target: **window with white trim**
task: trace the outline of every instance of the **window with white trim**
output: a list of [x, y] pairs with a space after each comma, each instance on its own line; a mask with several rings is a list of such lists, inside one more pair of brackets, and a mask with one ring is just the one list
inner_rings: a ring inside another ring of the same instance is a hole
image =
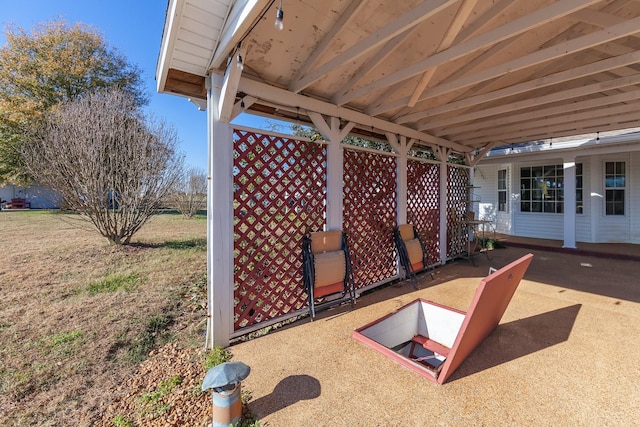
[[584, 214], [584, 204], [583, 181], [583, 170], [582, 163], [576, 163], [575, 167], [576, 175], [576, 214]]
[[564, 174], [563, 165], [546, 165], [544, 166], [522, 167], [520, 171], [520, 212], [548, 213], [564, 213]]
[[605, 162], [605, 215], [625, 215], [625, 201], [626, 177], [625, 162]]
[[497, 185], [498, 191], [498, 212], [508, 212], [507, 184], [507, 169], [499, 169], [498, 172], [498, 181]]

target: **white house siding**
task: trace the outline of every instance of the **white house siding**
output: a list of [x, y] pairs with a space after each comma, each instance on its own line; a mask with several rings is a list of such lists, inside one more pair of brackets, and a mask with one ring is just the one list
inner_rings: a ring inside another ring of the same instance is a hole
[[25, 198], [31, 205], [31, 209], [52, 209], [59, 208], [62, 200], [59, 194], [47, 188], [37, 185], [33, 185], [27, 188], [10, 185], [0, 187], [0, 199], [8, 202], [13, 198]]
[[[633, 176], [632, 172], [631, 157], [629, 153], [620, 153], [598, 156], [593, 159], [592, 165], [597, 172], [594, 171], [592, 183], [596, 191], [592, 191], [593, 202], [591, 206], [595, 209], [594, 214], [596, 217], [597, 228], [596, 241], [600, 243], [618, 243], [631, 242], [631, 223], [630, 219], [632, 212], [631, 188], [633, 188]], [[605, 193], [604, 182], [604, 166], [606, 161], [622, 161], [626, 162], [626, 182], [627, 184], [625, 194], [625, 215], [605, 215], [605, 210], [604, 197]]]
[[630, 177], [631, 177], [629, 186], [630, 204], [629, 202], [630, 212], [631, 234], [630, 239], [631, 243], [640, 244], [640, 152], [632, 152], [630, 155]]
[[588, 201], [590, 197], [591, 189], [591, 180], [589, 179], [592, 168], [591, 165], [591, 157], [576, 157], [576, 163], [582, 163], [583, 181], [583, 213], [579, 214], [576, 214], [576, 242], [595, 242], [592, 230], [592, 213], [591, 205]]
[[[512, 181], [513, 174], [509, 164], [488, 164], [477, 167], [474, 176], [474, 185], [478, 187], [474, 190], [480, 201], [477, 214], [479, 219], [492, 221], [492, 224], [496, 232], [506, 234], [511, 234], [512, 218], [512, 213], [515, 201], [512, 192], [514, 185]], [[507, 193], [508, 205], [507, 212], [498, 212], [498, 193], [497, 188], [498, 170], [507, 169]]]
[[62, 203], [62, 199], [59, 193], [44, 187], [37, 185], [33, 185], [26, 190], [26, 194], [27, 200], [31, 202], [31, 209], [52, 209], [59, 208]]
[[7, 201], [14, 197], [14, 187], [12, 186], [3, 186], [1, 187], [0, 188], [0, 200]]
[[474, 198], [479, 203], [474, 203], [473, 209], [478, 219], [481, 219], [494, 221], [497, 211], [497, 194], [495, 190], [495, 185], [494, 180], [497, 180], [497, 170], [492, 164], [490, 168], [477, 168], [474, 173], [473, 185]]

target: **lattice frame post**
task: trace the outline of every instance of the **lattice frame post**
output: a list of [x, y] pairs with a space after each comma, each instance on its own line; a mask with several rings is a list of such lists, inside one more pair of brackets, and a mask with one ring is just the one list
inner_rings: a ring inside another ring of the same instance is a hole
[[397, 224], [407, 224], [408, 196], [408, 153], [410, 146], [405, 135], [399, 137], [393, 134], [386, 134], [388, 142], [391, 145], [398, 155], [397, 162], [397, 209], [396, 216]]
[[447, 210], [448, 202], [448, 166], [446, 160], [446, 156], [442, 156], [440, 167], [440, 225], [439, 229], [440, 233], [440, 260], [442, 265], [446, 264], [448, 257], [447, 258], [448, 246], [448, 238], [447, 238], [449, 231]]
[[209, 171], [207, 213], [207, 268], [208, 310], [206, 348], [212, 349], [216, 346], [228, 347], [233, 327], [233, 210], [232, 206], [233, 196], [233, 155], [232, 130], [229, 123], [220, 122], [218, 109], [223, 81], [223, 76], [212, 73], [208, 85], [207, 107], [208, 121], [208, 165]]
[[327, 150], [327, 230], [342, 230], [344, 221], [343, 214], [343, 180], [344, 170], [342, 141], [354, 126], [354, 123], [349, 123], [342, 128], [339, 117], [330, 117], [328, 123], [321, 114], [310, 112], [309, 116], [316, 127], [328, 143]]

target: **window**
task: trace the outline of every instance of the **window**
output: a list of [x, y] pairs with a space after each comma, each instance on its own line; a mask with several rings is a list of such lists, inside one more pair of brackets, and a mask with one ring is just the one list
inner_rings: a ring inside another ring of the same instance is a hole
[[576, 163], [575, 167], [576, 173], [576, 214], [583, 214], [584, 212], [583, 184], [583, 169], [581, 163]]
[[625, 191], [626, 185], [625, 162], [605, 162], [605, 215], [625, 215]]
[[525, 167], [521, 168], [520, 189], [520, 208], [521, 212], [560, 213], [564, 213], [564, 173], [562, 165], [549, 165], [545, 166]]
[[498, 211], [503, 212], [508, 212], [507, 195], [507, 169], [498, 170]]

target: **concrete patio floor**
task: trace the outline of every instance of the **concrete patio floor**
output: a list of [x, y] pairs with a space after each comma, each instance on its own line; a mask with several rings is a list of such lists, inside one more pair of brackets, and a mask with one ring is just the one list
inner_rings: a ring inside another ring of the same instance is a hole
[[[433, 280], [427, 275], [422, 277], [417, 291], [406, 281], [362, 296], [353, 310], [348, 306], [321, 312], [313, 323], [306, 319], [265, 336], [231, 346], [234, 357], [253, 368], [243, 386], [253, 394], [249, 406], [264, 426], [557, 426], [634, 426], [640, 414], [640, 262], [556, 251], [517, 247], [506, 242], [507, 248], [491, 251], [491, 260], [483, 256], [477, 258], [477, 267], [464, 259], [439, 267]], [[439, 386], [404, 368], [352, 338], [352, 331], [420, 297], [466, 311], [477, 285], [490, 266], [500, 267], [531, 251], [534, 259], [498, 327], [470, 356], [444, 385]]]

